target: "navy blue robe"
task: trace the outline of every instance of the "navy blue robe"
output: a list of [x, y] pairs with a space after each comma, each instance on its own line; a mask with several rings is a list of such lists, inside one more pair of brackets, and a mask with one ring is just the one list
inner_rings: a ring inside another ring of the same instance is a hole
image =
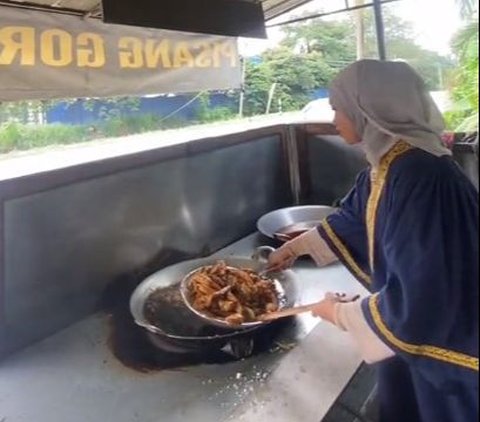
[[478, 240], [478, 193], [450, 156], [436, 157], [400, 141], [382, 160], [375, 173], [368, 169], [359, 174], [354, 188], [344, 199], [338, 212], [328, 217], [319, 228], [321, 235], [344, 264], [373, 294], [362, 302], [362, 311], [371, 329], [396, 353], [395, 357], [378, 364], [380, 401], [382, 422], [472, 422], [478, 420], [478, 309], [479, 305], [478, 276], [479, 259]]

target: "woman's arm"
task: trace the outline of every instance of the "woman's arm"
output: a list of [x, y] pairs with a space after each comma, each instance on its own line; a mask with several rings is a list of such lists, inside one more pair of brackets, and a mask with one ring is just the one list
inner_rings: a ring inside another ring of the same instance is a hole
[[319, 303], [316, 309], [311, 313], [314, 315], [332, 323], [342, 330], [348, 332], [352, 337], [359, 348], [362, 358], [368, 363], [373, 363], [387, 359], [395, 355], [394, 351], [381, 340], [369, 326], [363, 314], [360, 301], [356, 301], [348, 303], [342, 303], [342, 300], [335, 295], [327, 293], [325, 299]]
[[368, 267], [368, 258], [365, 246], [367, 242], [365, 224], [365, 215], [366, 201], [368, 197], [369, 182], [367, 170], [359, 174], [355, 185], [341, 202], [340, 207], [336, 212], [330, 215], [316, 228], [286, 243], [270, 256], [270, 268], [281, 269], [287, 268], [292, 265], [296, 258], [302, 255], [310, 255], [320, 267], [338, 260], [342, 262], [363, 285], [368, 286], [370, 277]]
[[368, 363], [373, 363], [387, 359], [395, 355], [394, 351], [381, 340], [369, 326], [363, 314], [360, 301], [344, 304], [338, 304], [335, 306], [334, 323], [341, 329], [349, 333], [357, 344], [361, 353], [363, 359]]
[[286, 268], [292, 265], [295, 260], [300, 256], [306, 255], [310, 255], [317, 265], [321, 267], [337, 261], [337, 257], [332, 251], [320, 235], [316, 227], [307, 232], [287, 242], [269, 256], [269, 267], [277, 269]]

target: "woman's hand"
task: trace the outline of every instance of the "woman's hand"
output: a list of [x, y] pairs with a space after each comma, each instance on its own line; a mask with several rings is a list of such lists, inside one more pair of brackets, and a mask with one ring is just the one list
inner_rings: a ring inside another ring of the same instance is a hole
[[273, 271], [282, 270], [286, 269], [291, 267], [297, 258], [296, 254], [290, 246], [289, 241], [279, 248], [272, 252], [270, 254], [268, 258], [268, 269]]
[[352, 296], [348, 296], [345, 294], [327, 292], [323, 300], [319, 302], [312, 312], [312, 316], [319, 317], [333, 324], [336, 324], [335, 318], [336, 308], [337, 304], [342, 303], [346, 303], [356, 301], [359, 297], [358, 295]]

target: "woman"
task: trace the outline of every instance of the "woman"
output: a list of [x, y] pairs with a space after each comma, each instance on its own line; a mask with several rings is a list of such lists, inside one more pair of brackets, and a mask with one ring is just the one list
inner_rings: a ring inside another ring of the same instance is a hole
[[359, 174], [354, 187], [343, 200], [339, 209], [318, 227], [283, 245], [270, 256], [270, 267], [288, 268], [299, 255], [311, 255], [318, 265], [326, 265], [337, 257], [371, 292], [371, 296], [349, 303], [340, 295], [327, 294], [314, 311], [315, 315], [333, 323], [353, 336], [365, 360], [378, 365], [378, 386], [381, 422], [475, 422], [478, 417], [478, 198], [476, 190], [452, 159], [450, 151], [440, 141], [443, 120], [419, 76], [405, 63], [367, 60], [355, 63], [340, 73], [331, 86], [330, 101], [335, 113], [335, 126], [347, 143], [361, 145], [371, 166]]

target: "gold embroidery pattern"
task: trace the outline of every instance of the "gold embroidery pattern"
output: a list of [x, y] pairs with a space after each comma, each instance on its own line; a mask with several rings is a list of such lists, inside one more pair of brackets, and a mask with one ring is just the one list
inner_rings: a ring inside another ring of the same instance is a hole
[[416, 345], [404, 342], [396, 337], [387, 327], [383, 321], [378, 308], [378, 294], [371, 296], [369, 300], [369, 308], [374, 322], [381, 334], [393, 345], [399, 349], [410, 354], [426, 357], [453, 364], [473, 370], [478, 372], [479, 368], [479, 359], [462, 353], [440, 348], [435, 346], [427, 345]]
[[332, 242], [342, 255], [345, 261], [357, 277], [361, 280], [370, 285], [371, 281], [370, 276], [363, 271], [355, 261], [351, 255], [347, 248], [336, 234], [327, 220], [323, 220], [321, 225]]
[[366, 222], [368, 243], [369, 263], [373, 274], [374, 260], [375, 230], [377, 211], [384, 188], [388, 172], [393, 161], [401, 155], [413, 148], [413, 147], [404, 141], [400, 141], [383, 157], [377, 170], [371, 170], [371, 190], [367, 204], [366, 215]]

